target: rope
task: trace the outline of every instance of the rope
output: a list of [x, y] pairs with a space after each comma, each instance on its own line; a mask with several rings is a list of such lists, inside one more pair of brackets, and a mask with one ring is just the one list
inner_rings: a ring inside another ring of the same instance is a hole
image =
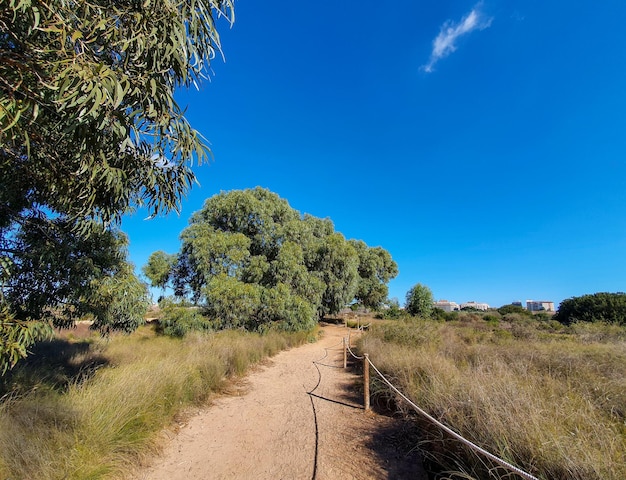
[[529, 474], [515, 466], [496, 456], [465, 438], [437, 420], [415, 404], [399, 390], [384, 376], [368, 358], [368, 363], [376, 372], [385, 383], [419, 413], [461, 442], [472, 449], [486, 456], [495, 462], [508, 469], [529, 480], [539, 480], [538, 478]]
[[318, 359], [312, 361], [312, 362], [318, 373], [318, 380], [316, 385], [311, 390], [306, 392], [309, 397], [311, 403], [313, 414], [315, 429], [315, 446], [313, 470], [311, 480], [316, 480], [317, 478], [318, 465], [319, 449], [319, 425], [317, 416], [317, 412], [313, 398], [315, 396], [313, 392], [319, 387], [322, 377], [319, 366], [321, 361], [327, 357], [330, 350], [342, 344], [343, 340], [324, 349], [324, 355]]
[[324, 366], [328, 367], [331, 365], [326, 365], [320, 362], [329, 356], [329, 350], [343, 350], [344, 338], [338, 342], [328, 347], [324, 347], [324, 355], [319, 358], [312, 361], [312, 362], [318, 373], [318, 381], [314, 387], [306, 392], [310, 400], [313, 414], [315, 429], [315, 449], [313, 470], [311, 480], [316, 480], [317, 478], [319, 458], [319, 429], [318, 414], [313, 397], [322, 398], [314, 393], [320, 386], [322, 379], [322, 374], [319, 367]]
[[348, 352], [351, 354], [353, 358], [361, 360], [365, 357], [363, 356], [358, 356], [351, 350], [349, 345], [346, 345]]

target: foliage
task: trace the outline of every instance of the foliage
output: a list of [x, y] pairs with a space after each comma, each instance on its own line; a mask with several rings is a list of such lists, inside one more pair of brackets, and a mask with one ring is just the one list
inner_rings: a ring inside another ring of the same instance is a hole
[[26, 356], [29, 347], [36, 341], [46, 337], [50, 332], [50, 324], [60, 327], [71, 327], [76, 320], [83, 318], [92, 319], [92, 327], [105, 334], [115, 329], [130, 332], [143, 322], [143, 316], [149, 303], [147, 288], [134, 274], [132, 265], [128, 263], [126, 249], [127, 239], [121, 232], [104, 228], [97, 224], [90, 225], [91, 234], [87, 235], [74, 231], [70, 222], [60, 217], [52, 220], [43, 219], [33, 220], [23, 225], [13, 238], [15, 250], [12, 254], [9, 273], [4, 274], [1, 288], [2, 328], [2, 348], [0, 356], [4, 371], [18, 359]]
[[440, 308], [434, 307], [431, 312], [431, 318], [441, 321], [451, 321], [459, 319], [460, 312], [458, 311], [447, 312]]
[[387, 301], [384, 309], [382, 314], [382, 318], [389, 319], [397, 319], [402, 318], [405, 314], [404, 310], [400, 308], [399, 302], [397, 298], [393, 298], [388, 300]]
[[91, 225], [91, 235], [83, 235], [72, 230], [72, 225], [61, 217], [51, 221], [45, 220], [28, 222], [16, 235], [14, 243], [17, 247], [12, 259], [12, 271], [2, 288], [6, 302], [17, 319], [24, 321], [30, 319], [49, 320], [58, 326], [71, 326], [75, 320], [88, 315], [93, 317], [94, 327], [103, 332], [114, 330], [132, 331], [142, 322], [147, 304], [147, 288], [135, 276], [130, 265], [126, 260], [127, 254], [125, 248], [128, 242], [126, 236], [119, 231], [107, 230], [96, 224]]
[[6, 305], [0, 304], [0, 377], [13, 367], [21, 359], [25, 358], [28, 353], [28, 349], [37, 341], [49, 338], [53, 335], [53, 331], [49, 324], [40, 322], [28, 322], [16, 320], [9, 311]]
[[177, 208], [181, 197], [195, 180], [188, 163], [193, 157], [202, 162], [209, 152], [197, 132], [190, 127], [174, 98], [175, 88], [196, 84], [205, 73], [220, 44], [214, 21], [215, 14], [233, 18], [232, 0], [127, 2], [83, 2], [56, 0], [23, 1], [4, 0], [0, 15], [3, 33], [0, 37], [0, 123], [0, 175], [2, 179], [0, 225], [19, 216], [24, 209], [38, 210], [40, 205], [75, 218], [98, 216], [106, 220], [116, 219], [132, 204], [145, 204], [153, 213]]
[[431, 314], [434, 307], [434, 299], [431, 290], [426, 286], [418, 283], [407, 292], [405, 310], [411, 315], [426, 318], [430, 317]]
[[301, 214], [289, 206], [287, 201], [266, 189], [258, 188], [225, 192], [207, 199], [202, 209], [192, 215], [189, 226], [181, 234], [182, 245], [175, 264], [165, 273], [169, 257], [159, 252], [153, 254], [144, 270], [152, 272], [149, 276], [154, 286], [163, 285], [163, 279], [171, 280], [177, 297], [189, 296], [193, 301], [204, 305], [204, 312], [220, 327], [263, 331], [270, 327], [289, 330], [307, 330], [312, 328], [315, 317], [336, 313], [361, 293], [363, 302], [377, 303], [381, 292], [386, 292], [386, 282], [396, 274], [397, 268], [388, 253], [379, 247], [371, 249], [362, 242], [348, 241], [339, 233], [335, 232], [331, 220]]
[[532, 312], [531, 312], [519, 305], [511, 304], [510, 304], [499, 307], [497, 310], [500, 315], [504, 315], [514, 313], [521, 315], [532, 316]]
[[[519, 322], [488, 322], [476, 318], [470, 321], [439, 322], [424, 320], [417, 329], [412, 322], [376, 322], [359, 341], [361, 351], [368, 351], [370, 359], [403, 393], [422, 409], [471, 441], [539, 478], [586, 480], [620, 480], [626, 477], [626, 368], [626, 327], [610, 324], [581, 322], [552, 332], [546, 329], [546, 322], [518, 315]], [[407, 418], [418, 424], [421, 433], [416, 445], [427, 459], [433, 459], [446, 473], [445, 478], [509, 478], [512, 474], [453, 440], [442, 437], [442, 431], [411, 411]], [[406, 404], [384, 388], [387, 404], [396, 404], [400, 410], [408, 409]], [[460, 317], [474, 314], [459, 312]]]
[[170, 255], [162, 251], [158, 251], [151, 254], [146, 265], [142, 269], [143, 274], [147, 277], [153, 286], [164, 290], [167, 287], [171, 280], [171, 275], [173, 268], [177, 261], [177, 255]]
[[353, 247], [338, 233], [333, 233], [320, 241], [311, 256], [310, 264], [315, 276], [326, 286], [318, 310], [320, 316], [337, 313], [354, 298], [357, 290], [359, 257]]
[[364, 307], [376, 309], [384, 302], [388, 294], [388, 289], [387, 284], [391, 279], [396, 277], [398, 273], [397, 265], [393, 260], [388, 252], [380, 247], [369, 248], [362, 240], [350, 240], [349, 242], [356, 251], [359, 256], [359, 262], [358, 271], [359, 275], [357, 291], [355, 297], [358, 302]]
[[[56, 323], [67, 325], [86, 312], [95, 316], [96, 328], [132, 330], [139, 323], [144, 297], [143, 288], [121, 258], [114, 258], [112, 239], [117, 233], [106, 233], [92, 219], [109, 226], [119, 221], [122, 215], [137, 206], [145, 206], [152, 215], [178, 209], [181, 200], [195, 180], [191, 164], [204, 162], [210, 152], [199, 134], [191, 128], [173, 97], [176, 88], [194, 85], [208, 72], [209, 63], [221, 46], [214, 21], [219, 15], [233, 21], [233, 0], [118, 2], [83, 2], [60, 0], [2, 0], [0, 11], [0, 217], [0, 262], [3, 294], [9, 313], [19, 320], [52, 318]], [[32, 337], [23, 336], [23, 323], [8, 323], [16, 332], [5, 331], [6, 336], [22, 341], [18, 350], [24, 353]]]
[[577, 321], [592, 322], [600, 322], [615, 323], [621, 325], [626, 325], [626, 293], [609, 293], [603, 292], [575, 297], [565, 300], [560, 304], [554, 319], [564, 324], [568, 325]]
[[167, 297], [159, 302], [159, 306], [161, 314], [159, 322], [159, 329], [163, 334], [174, 337], [183, 337], [192, 331], [212, 331], [212, 324], [202, 315], [198, 308], [183, 301], [176, 301]]

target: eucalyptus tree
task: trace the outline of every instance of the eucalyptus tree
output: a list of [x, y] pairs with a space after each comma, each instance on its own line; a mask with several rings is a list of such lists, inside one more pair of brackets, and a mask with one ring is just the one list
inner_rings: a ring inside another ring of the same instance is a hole
[[375, 309], [381, 306], [387, 300], [388, 294], [387, 283], [398, 275], [398, 268], [396, 263], [392, 258], [389, 252], [380, 247], [368, 247], [362, 240], [350, 240], [350, 243], [356, 251], [359, 257], [358, 275], [359, 275], [357, 290], [355, 297], [360, 304], [366, 307]]
[[[2, 338], [0, 353], [0, 371], [4, 371], [27, 353], [27, 348], [34, 342], [51, 334], [50, 325], [69, 327], [79, 318], [91, 319], [93, 328], [105, 333], [115, 330], [130, 332], [143, 322], [143, 316], [149, 303], [147, 287], [135, 276], [133, 266], [128, 262], [126, 248], [128, 240], [122, 232], [95, 223], [89, 226], [90, 236], [73, 231], [72, 222], [60, 217], [55, 219], [32, 219], [19, 229], [12, 240], [15, 250], [11, 259], [10, 274], [4, 272], [0, 316], [0, 331]], [[34, 319], [38, 322], [28, 322]]]
[[[103, 234], [90, 219], [109, 225], [117, 223], [123, 214], [138, 206], [145, 206], [152, 215], [179, 209], [181, 200], [195, 181], [192, 164], [204, 162], [211, 153], [201, 135], [191, 127], [173, 96], [177, 88], [196, 85], [207, 75], [209, 64], [221, 48], [216, 26], [219, 17], [231, 23], [234, 17], [233, 0], [156, 0], [105, 2], [97, 0], [0, 0], [0, 278], [2, 282], [3, 341], [11, 336], [10, 331], [28, 331], [28, 325], [18, 323], [32, 303], [13, 304], [16, 284], [27, 284], [15, 276], [26, 272], [20, 266], [29, 255], [19, 249], [23, 229], [39, 230], [38, 246], [56, 248], [56, 242], [47, 242], [46, 232], [55, 229], [54, 220], [61, 219], [67, 236], [76, 235], [73, 244], [80, 243], [85, 237]], [[54, 292], [48, 299], [50, 310], [60, 309], [56, 301], [64, 296]], [[61, 278], [45, 278], [49, 293], [57, 280], [62, 288], [66, 287]], [[28, 317], [36, 320], [40, 310], [28, 312]], [[44, 266], [43, 270], [53, 276], [55, 271]]]
[[154, 287], [160, 288], [164, 291], [169, 286], [170, 286], [173, 279], [172, 276], [173, 269], [177, 262], [177, 255], [172, 255], [162, 251], [158, 251], [151, 254], [146, 265], [142, 267], [142, 272], [149, 280]]
[[354, 299], [358, 284], [358, 272], [359, 258], [357, 253], [350, 243], [339, 233], [334, 233], [325, 237], [319, 241], [313, 253], [312, 271], [323, 283], [325, 287], [318, 310], [320, 317], [329, 314], [335, 314]]
[[[270, 325], [292, 330], [310, 328], [317, 317], [336, 313], [355, 298], [359, 285], [360, 256], [353, 243], [335, 230], [331, 221], [300, 213], [291, 207], [288, 202], [269, 190], [258, 187], [254, 189], [223, 192], [207, 200], [202, 209], [192, 215], [189, 226], [181, 234], [182, 244], [176, 265], [172, 266], [170, 273], [177, 295], [189, 295], [195, 301], [203, 305], [208, 315], [223, 326], [262, 330]], [[372, 275], [371, 282], [387, 282], [398, 271], [389, 255], [379, 248], [372, 250], [371, 257], [380, 261], [369, 261], [373, 266], [364, 266], [362, 271]], [[369, 249], [362, 241], [357, 246], [366, 253]], [[153, 281], [154, 286], [160, 277], [156, 276]], [[372, 283], [371, 290], [378, 290]]]
[[178, 208], [180, 200], [195, 180], [190, 164], [192, 160], [204, 162], [209, 152], [200, 134], [189, 125], [173, 96], [177, 88], [196, 84], [206, 73], [209, 62], [221, 48], [215, 22], [217, 16], [233, 19], [233, 0], [157, 0], [112, 2], [57, 0], [3, 0], [0, 12], [0, 129], [0, 176], [2, 180], [0, 225], [22, 217], [25, 211], [48, 209], [74, 218], [93, 217], [114, 221], [132, 205], [145, 205], [154, 213]]

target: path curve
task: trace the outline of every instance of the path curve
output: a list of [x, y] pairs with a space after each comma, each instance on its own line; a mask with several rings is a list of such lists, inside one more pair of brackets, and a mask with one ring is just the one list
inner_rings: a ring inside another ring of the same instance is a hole
[[262, 480], [290, 479], [327, 480], [340, 478], [348, 480], [395, 479], [426, 479], [417, 452], [399, 453], [396, 446], [402, 443], [402, 421], [363, 411], [362, 399], [354, 394], [357, 377], [343, 369], [342, 339], [346, 332], [345, 326], [327, 325], [322, 327], [323, 334], [320, 341], [279, 353], [266, 366], [258, 368], [245, 379], [245, 392], [240, 395], [222, 397], [188, 421], [166, 446], [160, 457], [136, 477], [145, 480], [257, 479]]

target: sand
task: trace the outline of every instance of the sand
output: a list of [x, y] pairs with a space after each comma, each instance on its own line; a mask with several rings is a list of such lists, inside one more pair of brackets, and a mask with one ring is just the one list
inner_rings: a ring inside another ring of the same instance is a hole
[[342, 338], [348, 333], [344, 326], [324, 325], [321, 341], [282, 352], [265, 365], [254, 370], [231, 395], [219, 397], [213, 404], [187, 419], [186, 424], [173, 434], [159, 457], [151, 460], [148, 466], [133, 477], [146, 480], [235, 479], [310, 479], [315, 480], [348, 479], [426, 479], [417, 450], [408, 450], [402, 436], [406, 425], [403, 420], [364, 411], [358, 385], [359, 377], [343, 368]]

